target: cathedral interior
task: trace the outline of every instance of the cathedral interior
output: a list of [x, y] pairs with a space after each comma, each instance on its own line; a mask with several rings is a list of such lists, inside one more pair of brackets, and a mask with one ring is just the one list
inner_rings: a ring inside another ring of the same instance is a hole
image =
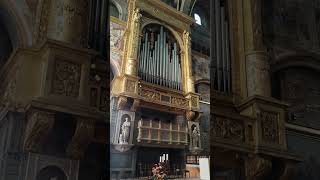
[[107, 0], [0, 0], [0, 180], [58, 180], [155, 179], [154, 164], [162, 165], [167, 179], [238, 180], [320, 180], [320, 174], [320, 106], [320, 1], [314, 0]]

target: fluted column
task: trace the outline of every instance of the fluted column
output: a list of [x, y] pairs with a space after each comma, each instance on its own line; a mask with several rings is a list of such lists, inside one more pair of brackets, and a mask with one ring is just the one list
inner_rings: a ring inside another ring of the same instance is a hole
[[127, 44], [128, 48], [127, 49], [127, 56], [125, 67], [124, 65], [125, 70], [125, 74], [130, 75], [137, 76], [137, 58], [138, 54], [140, 33], [141, 19], [142, 16], [139, 8], [137, 8], [133, 10], [131, 17], [129, 17], [129, 21], [128, 22], [130, 23], [128, 27], [130, 28], [129, 31], [129, 36]]
[[263, 43], [262, 31], [261, 0], [243, 0], [243, 21], [244, 26], [245, 62], [246, 81], [247, 87], [247, 97], [257, 95], [269, 97], [271, 93], [270, 92], [270, 77], [269, 70], [270, 68], [268, 55], [265, 47]]

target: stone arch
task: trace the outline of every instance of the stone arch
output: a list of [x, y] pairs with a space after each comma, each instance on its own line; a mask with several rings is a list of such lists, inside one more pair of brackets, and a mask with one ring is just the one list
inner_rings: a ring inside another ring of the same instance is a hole
[[155, 20], [148, 20], [147, 22], [143, 22], [141, 26], [141, 30], [140, 30], [141, 32], [139, 33], [142, 33], [143, 29], [147, 26], [151, 24], [155, 24], [160, 25], [164, 27], [170, 31], [177, 41], [179, 45], [180, 48], [183, 49], [184, 45], [183, 41], [180, 35], [179, 34], [179, 33], [169, 26], [159, 21]]
[[[287, 73], [292, 74], [292, 70], [293, 71], [295, 72], [295, 76], [301, 76], [302, 79], [298, 80], [297, 78], [295, 85], [298, 85], [300, 82], [299, 88], [300, 86], [303, 90], [307, 86], [300, 85], [304, 83], [305, 83], [303, 79], [307, 77], [314, 77], [309, 74], [313, 74], [317, 76], [319, 76], [315, 74], [320, 74], [320, 58], [318, 55], [306, 53], [283, 53], [275, 58], [272, 62], [270, 66], [271, 83], [272, 95], [274, 98], [281, 99], [283, 94], [282, 93], [284, 84], [280, 82], [282, 81], [281, 78], [285, 78], [289, 75], [286, 75]], [[305, 72], [306, 73], [302, 76], [301, 72]]]
[[283, 69], [293, 67], [302, 67], [309, 68], [313, 69], [317, 71], [320, 71], [320, 55], [310, 54], [289, 53], [284, 53], [276, 57], [276, 58], [271, 64], [271, 73], [275, 73], [280, 71]]
[[119, 15], [120, 16], [116, 17], [122, 20], [124, 19], [123, 15], [124, 17], [122, 7], [116, 0], [111, 0], [110, 2], [110, 6], [112, 4], [113, 5], [117, 8]]
[[57, 180], [68, 180], [68, 178], [66, 174], [63, 170], [58, 167], [54, 166], [48, 166], [43, 168], [38, 172], [38, 173], [36, 177], [36, 180], [51, 180], [53, 178], [57, 178]]
[[[16, 1], [4, 1], [0, 2], [0, 19], [4, 21], [9, 32], [14, 48], [23, 47], [27, 47], [32, 45], [32, 32], [31, 27], [29, 22], [32, 22], [31, 18], [31, 14], [28, 8], [21, 8], [20, 6], [22, 6], [27, 7], [27, 6], [24, 1], [20, 4], [19, 3], [19, 7]], [[22, 9], [24, 9], [24, 12], [22, 12]]]

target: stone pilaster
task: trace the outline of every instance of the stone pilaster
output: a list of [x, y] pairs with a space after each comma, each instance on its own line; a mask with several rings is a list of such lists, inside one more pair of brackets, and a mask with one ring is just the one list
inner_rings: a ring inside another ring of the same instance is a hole
[[125, 72], [125, 74], [135, 76], [137, 76], [137, 58], [138, 54], [140, 33], [141, 19], [142, 16], [139, 8], [135, 8], [130, 16], [130, 21], [128, 22], [132, 22], [129, 25], [130, 29], [129, 36], [127, 44], [127, 50], [128, 54], [127, 55], [127, 59], [124, 61], [125, 63], [124, 67], [123, 65]]
[[269, 62], [267, 51], [263, 43], [262, 35], [261, 10], [261, 0], [243, 0], [243, 6], [244, 25], [245, 63], [245, 69], [243, 69], [246, 73], [247, 95], [248, 97], [256, 95], [270, 97], [270, 76], [269, 71], [270, 67]]

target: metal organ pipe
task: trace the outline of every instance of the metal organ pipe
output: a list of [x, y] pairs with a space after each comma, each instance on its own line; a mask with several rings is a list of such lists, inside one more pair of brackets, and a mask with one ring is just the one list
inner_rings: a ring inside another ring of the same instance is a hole
[[159, 33], [147, 31], [144, 35], [143, 39], [140, 44], [141, 48], [139, 58], [139, 74], [142, 80], [155, 84], [175, 89], [180, 90], [181, 74], [181, 68], [178, 53], [178, 48], [177, 43], [172, 40], [168, 32], [161, 25]]

